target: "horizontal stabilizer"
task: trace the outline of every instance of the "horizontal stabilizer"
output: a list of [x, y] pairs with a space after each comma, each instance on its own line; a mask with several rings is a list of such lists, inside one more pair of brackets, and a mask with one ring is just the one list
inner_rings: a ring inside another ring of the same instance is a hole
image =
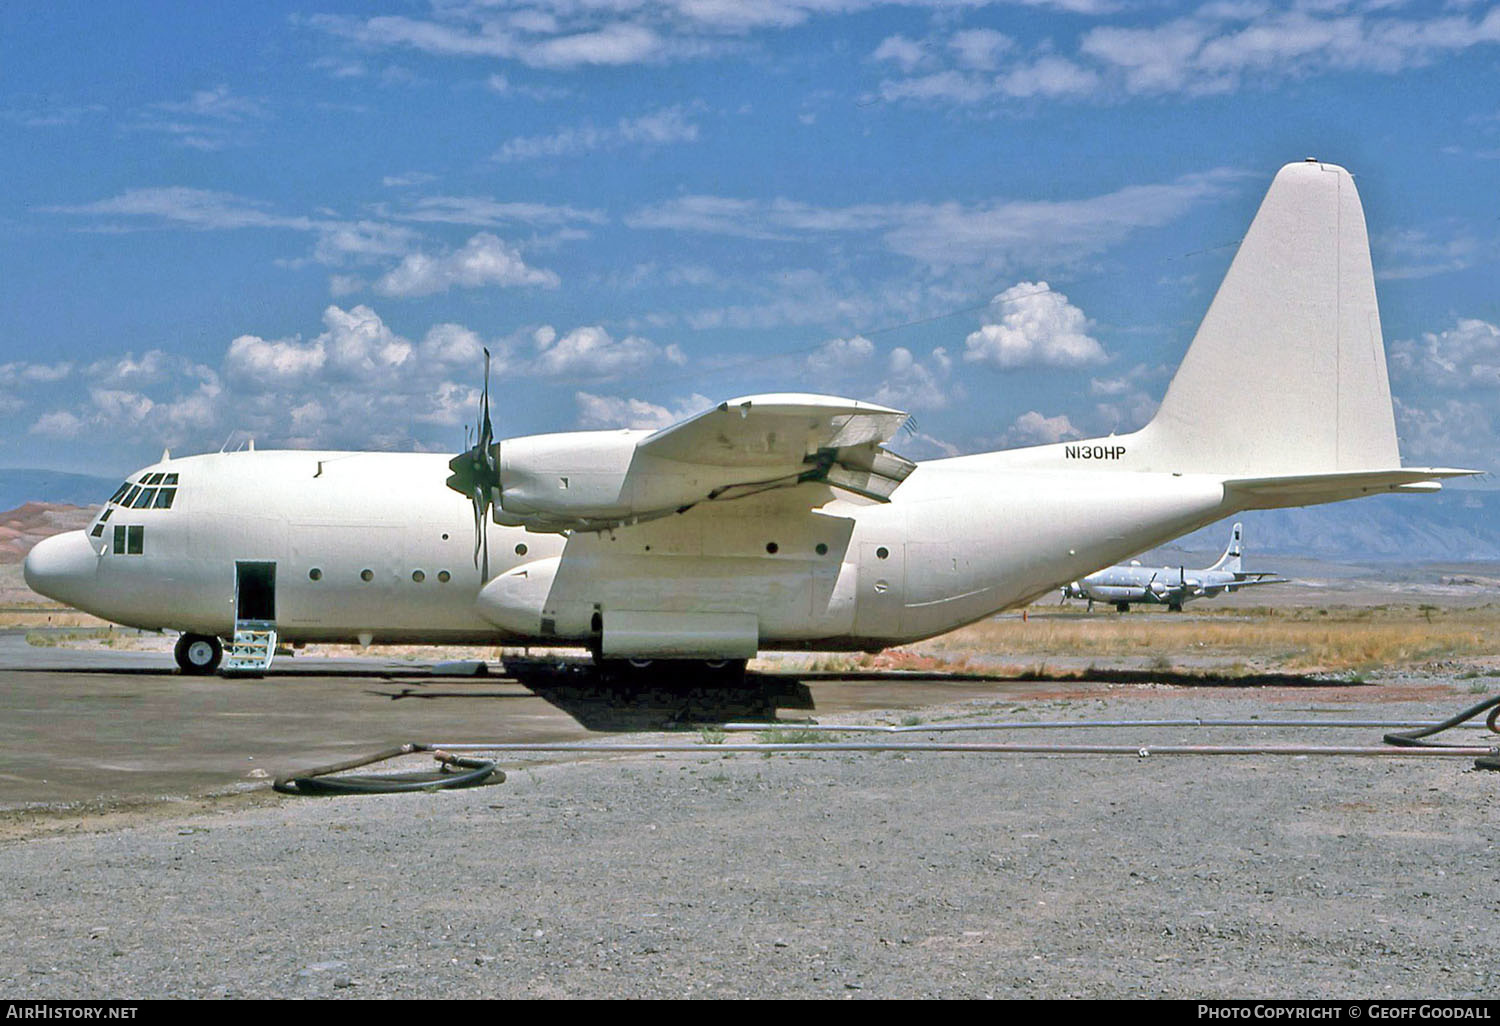
[[1226, 497], [1242, 508], [1275, 508], [1318, 504], [1382, 493], [1440, 488], [1439, 479], [1475, 475], [1481, 471], [1450, 468], [1396, 468], [1387, 470], [1338, 472], [1334, 473], [1228, 479], [1224, 483]]

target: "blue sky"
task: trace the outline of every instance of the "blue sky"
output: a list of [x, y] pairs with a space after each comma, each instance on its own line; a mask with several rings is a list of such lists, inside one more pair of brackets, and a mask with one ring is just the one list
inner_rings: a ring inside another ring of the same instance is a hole
[[1128, 3], [1088, 0], [937, 3], [920, 0], [447, 0], [358, 3], [6, 5], [0, 31], [0, 464], [119, 474], [172, 448], [178, 455], [231, 445], [458, 450], [474, 418], [483, 344], [493, 350], [498, 434], [668, 422], [720, 399], [756, 391], [811, 390], [887, 402], [915, 413], [917, 429], [898, 446], [916, 458], [1134, 429], [1148, 419], [1277, 167], [1312, 154], [1355, 171], [1370, 227], [1406, 462], [1500, 468], [1500, 63], [1500, 10], [1483, 3], [1308, 2]]

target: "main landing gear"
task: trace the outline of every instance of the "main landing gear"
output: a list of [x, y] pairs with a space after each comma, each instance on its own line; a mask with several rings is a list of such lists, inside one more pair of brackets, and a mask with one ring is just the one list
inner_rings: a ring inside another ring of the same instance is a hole
[[181, 672], [185, 675], [208, 675], [214, 673], [221, 661], [223, 653], [223, 645], [217, 637], [207, 635], [184, 633], [179, 639], [174, 650], [174, 655]]
[[707, 660], [659, 659], [596, 659], [596, 666], [602, 676], [624, 682], [648, 682], [670, 686], [674, 683], [697, 685], [709, 684], [738, 686], [744, 682], [747, 660], [741, 659]]

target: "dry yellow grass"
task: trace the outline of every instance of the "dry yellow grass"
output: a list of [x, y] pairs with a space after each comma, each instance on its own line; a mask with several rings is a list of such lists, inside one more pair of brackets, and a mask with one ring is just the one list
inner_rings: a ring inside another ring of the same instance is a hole
[[911, 648], [916, 652], [963, 658], [983, 656], [1033, 662], [1050, 658], [1148, 658], [1174, 664], [1201, 659], [1247, 661], [1266, 667], [1344, 671], [1413, 664], [1451, 658], [1478, 660], [1500, 657], [1500, 610], [1490, 606], [1465, 609], [1405, 606], [1282, 610], [1271, 609], [1204, 618], [1155, 613], [1073, 615], [1059, 614], [983, 621]]
[[[940, 637], [874, 655], [851, 653], [767, 655], [756, 667], [796, 667], [805, 671], [928, 670], [987, 672], [1044, 666], [1121, 665], [1165, 670], [1207, 668], [1231, 674], [1272, 670], [1349, 672], [1453, 660], [1481, 668], [1500, 667], [1500, 605], [1463, 608], [1422, 605], [1228, 609], [1178, 614], [1146, 609], [1123, 614], [1038, 608], [1026, 621], [1013, 614], [977, 623]], [[108, 629], [104, 621], [59, 605], [38, 603], [0, 607], [0, 627], [75, 629], [27, 639], [39, 645], [170, 648], [172, 637]], [[490, 647], [378, 646], [371, 651], [344, 645], [314, 645], [307, 650], [317, 655], [356, 655], [415, 661], [478, 659], [498, 663], [507, 651]]]

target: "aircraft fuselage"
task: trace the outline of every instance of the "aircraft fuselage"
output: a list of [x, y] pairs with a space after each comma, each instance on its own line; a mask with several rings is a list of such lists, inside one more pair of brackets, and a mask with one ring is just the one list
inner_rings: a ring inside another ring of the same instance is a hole
[[876, 649], [941, 633], [1032, 599], [1081, 573], [1138, 552], [1216, 519], [1225, 512], [1222, 482], [1210, 476], [1073, 470], [1058, 451], [1058, 469], [1047, 469], [1049, 447], [922, 463], [887, 504], [841, 498], [813, 484], [713, 505], [609, 531], [551, 534], [489, 524], [489, 582], [474, 565], [472, 511], [464, 497], [443, 486], [449, 459], [444, 455], [281, 451], [225, 453], [170, 460], [130, 476], [133, 483], [170, 471], [179, 477], [171, 509], [109, 506], [107, 520], [39, 544], [27, 566], [28, 581], [38, 591], [122, 625], [225, 637], [234, 630], [242, 575], [271, 566], [273, 617], [281, 640], [556, 645], [590, 645], [615, 622], [696, 630], [694, 616], [752, 633], [756, 649]]

